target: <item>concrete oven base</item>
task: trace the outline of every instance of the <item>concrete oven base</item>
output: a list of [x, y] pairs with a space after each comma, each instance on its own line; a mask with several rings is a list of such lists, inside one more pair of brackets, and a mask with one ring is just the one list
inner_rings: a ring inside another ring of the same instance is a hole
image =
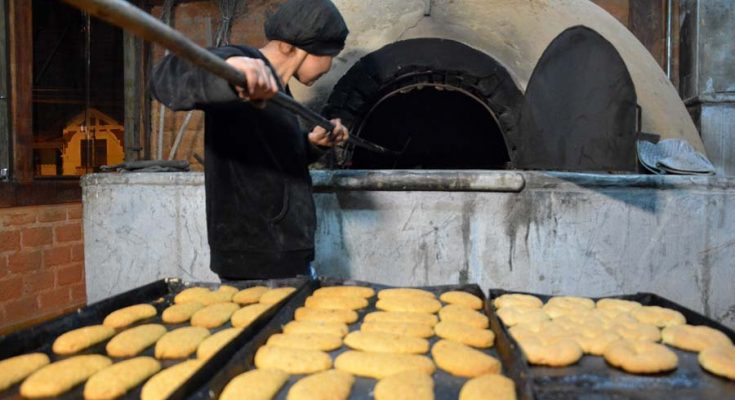
[[[544, 293], [597, 296], [645, 291], [660, 294], [735, 328], [735, 267], [735, 178], [488, 171], [313, 171], [318, 222], [315, 266], [319, 274], [396, 285], [426, 285], [477, 282], [484, 290], [495, 287]], [[83, 177], [86, 274], [89, 301], [96, 301], [162, 277], [176, 276], [189, 280], [217, 280], [208, 269], [209, 252], [206, 239], [203, 175], [196, 173], [173, 174], [96, 174]]]

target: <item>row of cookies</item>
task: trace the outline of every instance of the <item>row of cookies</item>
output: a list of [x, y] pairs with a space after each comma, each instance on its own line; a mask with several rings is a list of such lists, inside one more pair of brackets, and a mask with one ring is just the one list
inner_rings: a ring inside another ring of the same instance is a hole
[[[213, 355], [239, 334], [241, 330], [271, 306], [293, 292], [294, 288], [269, 289], [262, 287], [240, 291], [234, 287], [222, 286], [216, 290], [200, 287], [187, 289], [178, 294], [174, 300], [175, 304], [165, 310], [162, 316], [163, 322], [176, 324], [192, 320], [192, 325], [197, 324], [214, 327], [222, 325], [211, 321], [221, 321], [221, 312], [212, 309], [229, 303], [235, 296], [246, 305], [258, 301], [265, 296], [265, 304], [238, 320], [237, 327], [222, 330], [210, 336], [210, 330], [201, 326], [189, 326], [168, 331], [164, 325], [149, 323], [126, 328], [157, 316], [156, 308], [148, 304], [133, 305], [110, 313], [100, 325], [87, 326], [64, 333], [53, 342], [52, 351], [59, 356], [73, 356], [51, 364], [48, 355], [41, 353], [27, 354], [0, 361], [0, 392], [21, 381], [20, 394], [29, 398], [57, 396], [86, 381], [84, 396], [88, 399], [102, 399], [117, 398], [158, 372], [162, 365], [153, 357], [136, 357], [145, 350], [155, 344], [154, 355], [160, 359], [186, 359], [196, 351], [198, 360], [189, 360], [168, 369], [151, 378], [144, 388], [145, 398], [160, 398], [159, 392], [169, 393], [179, 387], [171, 385], [170, 376], [178, 376], [183, 381], [208, 358]], [[104, 349], [109, 357], [135, 357], [113, 364], [110, 358], [100, 355], [74, 355], [109, 339]]]
[[530, 364], [558, 367], [574, 364], [585, 354], [603, 356], [610, 365], [635, 374], [647, 374], [675, 370], [678, 364], [678, 358], [674, 352], [659, 342], [687, 351], [697, 352], [700, 364], [704, 369], [717, 375], [735, 379], [735, 348], [730, 338], [718, 330], [705, 326], [688, 325], [683, 314], [675, 310], [657, 306], [646, 306], [634, 301], [610, 298], [601, 299], [596, 302], [588, 298], [566, 296], [552, 297], [545, 304], [537, 297], [524, 294], [506, 294], [495, 299], [493, 303], [498, 316], [509, 329], [510, 334], [518, 342]]
[[[512, 381], [499, 375], [500, 363], [492, 357], [471, 347], [490, 348], [495, 338], [487, 328], [487, 317], [474, 310], [482, 308], [482, 300], [466, 292], [446, 292], [439, 298], [448, 305], [442, 306], [433, 293], [421, 289], [405, 288], [385, 289], [380, 291], [375, 305], [378, 310], [365, 315], [358, 330], [350, 331], [348, 325], [358, 323], [358, 311], [368, 306], [368, 299], [375, 297], [375, 291], [369, 287], [337, 286], [317, 289], [295, 313], [294, 320], [283, 326], [283, 332], [271, 335], [265, 345], [258, 349], [254, 361], [258, 369], [244, 373], [231, 381], [224, 390], [220, 399], [244, 398], [257, 390], [261, 398], [272, 398], [282, 387], [290, 375], [307, 375], [296, 382], [288, 391], [288, 400], [307, 398], [304, 393], [319, 393], [320, 388], [340, 387], [335, 399], [348, 398], [355, 376], [377, 379], [374, 394], [376, 399], [400, 398], [433, 399], [435, 362], [439, 367], [457, 376], [472, 377], [462, 390], [461, 399], [486, 398], [488, 387], [504, 389], [509, 398], [515, 398], [515, 389]], [[343, 343], [348, 349], [337, 356], [334, 362], [327, 352], [340, 348]], [[436, 331], [439, 337], [447, 337], [430, 346], [429, 340]], [[267, 390], [251, 382], [272, 382]], [[425, 355], [430, 351], [434, 361]]]

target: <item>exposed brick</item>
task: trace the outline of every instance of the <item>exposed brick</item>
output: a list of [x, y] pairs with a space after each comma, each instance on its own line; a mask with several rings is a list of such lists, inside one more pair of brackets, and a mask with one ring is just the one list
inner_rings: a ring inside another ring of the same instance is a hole
[[32, 272], [24, 274], [22, 278], [24, 282], [23, 286], [24, 292], [27, 295], [35, 294], [44, 290], [53, 289], [56, 275], [54, 270], [39, 270], [41, 271]]
[[83, 211], [81, 203], [77, 205], [69, 206], [67, 209], [67, 218], [70, 220], [78, 220], [82, 218]]
[[22, 243], [23, 247], [32, 247], [46, 245], [51, 244], [53, 240], [53, 235], [51, 227], [38, 227], [36, 228], [29, 228], [22, 231]]
[[66, 220], [67, 214], [67, 210], [63, 207], [54, 206], [41, 210], [38, 215], [38, 222], [57, 222]]
[[73, 223], [59, 226], [54, 229], [55, 233], [56, 241], [61, 242], [78, 241], [82, 239], [82, 232], [81, 223]]
[[84, 268], [82, 263], [76, 263], [68, 266], [60, 267], [56, 270], [56, 284], [58, 287], [67, 286], [73, 284], [83, 283], [84, 277]]
[[10, 301], [5, 304], [5, 308], [7, 321], [22, 321], [30, 319], [38, 315], [39, 313], [39, 308], [36, 297], [24, 297], [19, 299]]
[[70, 294], [68, 288], [59, 288], [40, 293], [38, 296], [40, 309], [45, 313], [59, 310], [67, 308], [70, 304]]
[[67, 264], [71, 262], [72, 258], [71, 254], [72, 246], [61, 246], [57, 247], [51, 248], [43, 250], [43, 258], [44, 268], [47, 268], [59, 265]]
[[72, 303], [78, 305], [84, 305], [86, 302], [86, 286], [84, 282], [82, 283], [73, 285], [69, 287], [71, 296]]
[[16, 276], [0, 280], [0, 301], [4, 301], [16, 299], [21, 297], [23, 286], [23, 278], [20, 276]]
[[82, 244], [76, 244], [78, 245], [73, 245], [71, 249], [71, 261], [76, 262], [83, 262], [84, 260], [84, 245]]
[[27, 208], [22, 211], [16, 210], [2, 215], [2, 221], [4, 226], [19, 226], [31, 224], [36, 222], [36, 210], [33, 208]]
[[0, 252], [11, 251], [16, 251], [20, 250], [20, 231], [0, 231]]
[[7, 258], [8, 259], [6, 255], [0, 255], [0, 278], [2, 278], [9, 274]]
[[14, 254], [8, 256], [8, 270], [12, 273], [20, 273], [40, 269], [42, 264], [42, 250], [34, 250], [32, 251], [25, 251]]

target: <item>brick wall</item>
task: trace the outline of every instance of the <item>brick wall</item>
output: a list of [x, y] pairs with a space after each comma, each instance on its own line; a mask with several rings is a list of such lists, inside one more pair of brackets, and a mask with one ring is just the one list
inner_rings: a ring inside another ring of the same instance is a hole
[[53, 317], [74, 309], [84, 304], [86, 300], [82, 227], [82, 203], [0, 209], [0, 333], [15, 330]]

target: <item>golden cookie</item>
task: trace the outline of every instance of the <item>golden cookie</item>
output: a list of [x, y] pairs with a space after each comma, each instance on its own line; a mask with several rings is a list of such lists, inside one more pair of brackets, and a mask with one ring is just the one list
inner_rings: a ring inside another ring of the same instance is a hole
[[490, 373], [499, 373], [501, 369], [501, 365], [499, 361], [493, 357], [482, 352], [460, 343], [447, 340], [440, 340], [433, 345], [431, 352], [433, 359], [437, 366], [455, 376], [468, 377], [474, 377]]
[[354, 331], [348, 334], [344, 339], [344, 343], [352, 349], [378, 353], [413, 354], [423, 354], [428, 352], [429, 348], [428, 340], [414, 337], [396, 335], [387, 333]]
[[263, 304], [275, 304], [286, 298], [296, 291], [296, 288], [292, 287], [282, 287], [270, 289], [266, 292], [260, 297], [259, 302]]
[[437, 316], [429, 313], [409, 312], [397, 312], [377, 311], [366, 314], [364, 318], [364, 322], [389, 322], [412, 323], [418, 323], [427, 325], [431, 327], [437, 324], [438, 320]]
[[73, 354], [99, 343], [108, 339], [114, 335], [115, 331], [113, 328], [102, 325], [94, 325], [76, 329], [65, 333], [59, 336], [54, 342], [52, 347], [55, 354], [66, 355]]
[[157, 315], [157, 311], [156, 308], [149, 304], [140, 304], [122, 308], [111, 313], [103, 320], [103, 325], [113, 328], [122, 328], [141, 320], [151, 318]]
[[225, 346], [242, 332], [242, 328], [227, 328], [229, 329], [224, 329], [204, 339], [197, 348], [197, 359], [205, 360], [213, 356], [221, 349]]
[[476, 310], [482, 309], [483, 305], [483, 301], [478, 297], [467, 292], [461, 291], [449, 291], [444, 293], [440, 296], [440, 300], [446, 303], [450, 304], [454, 304], [464, 306]]
[[196, 312], [191, 319], [191, 325], [211, 329], [216, 328], [226, 323], [236, 311], [240, 309], [238, 304], [228, 302], [226, 303], [218, 303], [212, 304]]
[[179, 304], [183, 303], [196, 302], [203, 304], [207, 301], [211, 292], [210, 288], [200, 287], [190, 287], [192, 288], [187, 288], [178, 293], [174, 298], [174, 303]]
[[519, 324], [525, 324], [537, 322], [546, 321], [549, 319], [548, 315], [540, 308], [521, 307], [511, 306], [501, 308], [497, 311], [497, 315], [505, 325], [510, 327]]
[[630, 315], [640, 322], [654, 325], [658, 327], [662, 327], [685, 324], [686, 322], [684, 315], [677, 311], [657, 306], [641, 306], [643, 307], [636, 308], [630, 311]]
[[415, 288], [390, 288], [378, 291], [378, 299], [401, 298], [420, 298], [435, 299], [436, 297], [434, 294], [426, 290]]
[[334, 296], [322, 296], [318, 297], [314, 296], [309, 296], [305, 302], [305, 307], [310, 308], [337, 310], [358, 310], [367, 307], [368, 301], [362, 297], [352, 296], [344, 296], [340, 297]]
[[69, 358], [47, 365], [33, 373], [24, 381], [20, 387], [20, 392], [23, 397], [30, 398], [41, 398], [58, 396], [66, 392], [85, 381], [91, 376], [113, 363], [109, 358], [99, 355], [81, 355]]
[[621, 338], [618, 334], [604, 329], [603, 327], [594, 325], [580, 325], [582, 326], [569, 336], [581, 347], [584, 353], [601, 356], [608, 345], [613, 342]]
[[543, 302], [538, 298], [534, 296], [525, 294], [504, 294], [494, 299], [493, 303], [496, 309], [508, 307], [542, 308]]
[[361, 324], [360, 330], [364, 332], [375, 332], [386, 333], [421, 338], [428, 338], [434, 335], [434, 331], [430, 325], [420, 323], [402, 322], [367, 321]]
[[107, 343], [106, 348], [107, 354], [112, 357], [128, 357], [135, 356], [147, 348], [151, 346], [168, 331], [163, 325], [157, 324], [145, 324], [131, 328], [120, 333], [115, 336]]
[[660, 330], [654, 325], [636, 322], [627, 322], [621, 319], [619, 319], [610, 326], [608, 330], [617, 334], [623, 338], [634, 340], [645, 340], [655, 342], [659, 341], [661, 339]]
[[304, 333], [300, 334], [275, 334], [270, 336], [267, 342], [268, 346], [283, 347], [294, 349], [319, 350], [324, 351], [331, 351], [339, 348], [342, 344], [342, 340], [340, 336], [324, 333]]
[[186, 322], [190, 320], [194, 313], [204, 308], [203, 304], [196, 302], [186, 302], [188, 303], [175, 304], [165, 309], [162, 314], [162, 320], [164, 323], [177, 324]]
[[217, 291], [221, 293], [226, 294], [230, 296], [230, 299], [227, 301], [232, 301], [232, 297], [241, 290], [237, 288], [232, 286], [226, 285], [221, 285], [218, 289]]
[[470, 379], [463, 385], [459, 395], [459, 400], [481, 400], [485, 399], [502, 400], [516, 400], [516, 394], [514, 382], [510, 379], [504, 376], [497, 374], [487, 374]]
[[442, 321], [452, 321], [461, 323], [483, 329], [489, 327], [489, 320], [484, 314], [458, 305], [451, 304], [443, 307], [439, 312], [439, 316]]
[[679, 325], [665, 327], [661, 333], [662, 341], [665, 343], [683, 350], [698, 352], [714, 346], [732, 346], [733, 344], [729, 337], [718, 330], [705, 326]]
[[729, 345], [720, 345], [708, 348], [699, 353], [698, 358], [701, 367], [713, 374], [727, 378], [731, 380], [735, 380], [735, 346]]
[[376, 308], [387, 311], [398, 312], [417, 312], [434, 314], [441, 309], [441, 303], [433, 298], [423, 297], [390, 297], [381, 299], [376, 302]]
[[358, 351], [347, 351], [337, 356], [335, 363], [335, 368], [351, 373], [358, 376], [380, 379], [402, 372], [410, 370], [417, 370], [430, 375], [435, 371], [434, 363], [426, 356], [411, 354], [374, 353]]
[[218, 400], [239, 400], [243, 399], [254, 400], [269, 400], [273, 398], [287, 381], [289, 376], [286, 372], [276, 369], [254, 369], [241, 374], [232, 379], [225, 387]]
[[321, 333], [335, 335], [341, 337], [345, 336], [349, 330], [346, 324], [342, 322], [318, 321], [291, 321], [283, 327], [283, 332], [287, 334]]
[[452, 321], [441, 321], [434, 328], [436, 335], [442, 338], [454, 341], [478, 348], [488, 348], [492, 347], [495, 337], [493, 332], [487, 329], [481, 329], [458, 322]]
[[604, 309], [615, 310], [622, 312], [629, 312], [636, 308], [641, 307], [641, 303], [633, 301], [620, 299], [608, 298], [599, 299], [596, 303], [596, 308], [600, 309]]
[[663, 345], [645, 340], [637, 340], [621, 339], [610, 344], [604, 351], [604, 358], [608, 363], [625, 371], [636, 374], [649, 374], [662, 372], [672, 370], [676, 368], [678, 363], [678, 359], [675, 353]]
[[137, 357], [114, 364], [101, 370], [89, 378], [84, 387], [84, 398], [87, 400], [111, 400], [122, 396], [130, 390], [134, 388], [156, 373], [161, 369], [160, 363], [156, 360], [150, 357]]
[[517, 340], [527, 336], [535, 336], [541, 333], [545, 336], [552, 337], [568, 337], [573, 334], [568, 327], [551, 320], [547, 320], [543, 321], [539, 321], [528, 323], [517, 324], [509, 328], [510, 335]]
[[335, 322], [340, 322], [348, 324], [356, 322], [358, 318], [358, 316], [356, 312], [352, 310], [330, 310], [316, 309], [301, 307], [295, 311], [295, 320], [300, 321], [312, 321]]
[[199, 345], [211, 333], [206, 328], [198, 327], [185, 327], [176, 329], [165, 334], [157, 341], [154, 352], [157, 359], [176, 359], [185, 358], [194, 353]]
[[287, 396], [287, 400], [312, 400], [316, 399], [345, 400], [349, 398], [352, 386], [354, 383], [354, 377], [349, 373], [338, 370], [330, 370], [321, 372], [302, 378], [298, 381], [290, 388]]
[[0, 392], [17, 383], [24, 379], [32, 373], [50, 363], [49, 357], [43, 353], [32, 353], [13, 357], [0, 361]]
[[326, 370], [332, 368], [332, 361], [329, 355], [325, 352], [317, 350], [313, 350], [293, 349], [289, 348], [264, 345], [257, 350], [255, 357], [255, 364], [257, 368], [273, 368], [282, 370], [290, 374], [309, 374]]
[[546, 304], [549, 305], [553, 305], [568, 308], [574, 308], [579, 307], [589, 309], [595, 308], [595, 302], [591, 299], [583, 297], [569, 296], [556, 296], [549, 299]]
[[374, 394], [375, 400], [434, 400], [434, 382], [431, 376], [422, 371], [414, 370], [409, 370], [382, 379], [375, 385]]
[[259, 317], [271, 308], [271, 304], [251, 304], [244, 307], [234, 312], [231, 317], [231, 322], [234, 327], [241, 328], [245, 328], [255, 321]]
[[232, 302], [240, 304], [248, 304], [257, 303], [262, 295], [270, 289], [264, 286], [255, 286], [253, 287], [247, 288], [240, 291], [235, 294], [232, 299]]
[[583, 353], [582, 348], [572, 338], [564, 336], [546, 336], [542, 333], [534, 335], [522, 336], [514, 337], [521, 348], [529, 363], [536, 365], [540, 365], [552, 367], [562, 367], [574, 364], [582, 357]]
[[203, 365], [204, 361], [200, 360], [186, 360], [159, 372], [148, 380], [144, 385], [141, 392], [141, 400], [165, 400], [185, 382]]
[[372, 297], [375, 295], [375, 291], [372, 288], [359, 286], [334, 286], [330, 287], [323, 287], [319, 288], [313, 292], [313, 296], [319, 297], [323, 296], [334, 297], [348, 296], [349, 297], [354, 296], [361, 297], [367, 299]]

